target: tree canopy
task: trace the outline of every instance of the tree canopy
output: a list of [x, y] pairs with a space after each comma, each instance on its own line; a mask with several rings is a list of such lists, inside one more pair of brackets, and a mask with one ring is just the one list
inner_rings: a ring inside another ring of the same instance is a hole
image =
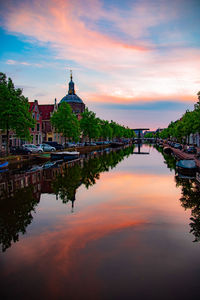
[[87, 137], [87, 135], [90, 141], [91, 141], [92, 138], [98, 138], [100, 135], [100, 127], [99, 120], [100, 119], [96, 118], [96, 114], [93, 112], [88, 110], [88, 108], [87, 107], [83, 113], [82, 112], [82, 117], [80, 121], [80, 126], [83, 136]]
[[20, 88], [15, 88], [11, 78], [7, 78], [4, 73], [0, 73], [0, 128], [6, 132], [7, 140], [7, 151], [8, 153], [9, 139], [9, 134], [11, 130], [15, 132], [16, 136], [21, 138], [25, 140], [31, 140], [31, 137], [29, 129], [35, 126], [35, 122], [31, 115], [29, 111], [29, 107], [28, 98], [24, 97]]
[[67, 137], [69, 140], [78, 141], [80, 133], [79, 123], [77, 118], [75, 114], [73, 114], [72, 109], [70, 105], [64, 102], [65, 103], [60, 104], [57, 111], [53, 113], [52, 117], [51, 118], [51, 122], [57, 133], [62, 133], [66, 140]]
[[163, 138], [175, 137], [178, 141], [185, 141], [187, 137], [188, 136], [197, 132], [200, 132], [200, 92], [197, 93], [198, 98], [198, 102], [194, 105], [194, 110], [191, 111], [187, 110], [186, 111], [180, 119], [170, 123], [167, 128], [166, 128], [160, 133], [160, 137]]

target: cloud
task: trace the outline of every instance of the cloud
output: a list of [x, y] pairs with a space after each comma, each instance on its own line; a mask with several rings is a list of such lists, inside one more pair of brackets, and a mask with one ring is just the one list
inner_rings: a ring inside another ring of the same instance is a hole
[[[4, 10], [2, 10], [2, 23], [5, 29], [21, 38], [50, 48], [55, 62], [60, 59], [68, 66], [73, 65], [79, 70], [81, 85], [80, 94], [89, 104], [100, 103], [119, 103], [118, 108], [125, 109], [127, 103], [139, 110], [140, 106], [137, 102], [144, 102], [144, 108], [149, 101], [153, 110], [155, 101], [164, 102], [163, 108], [169, 100], [169, 107], [173, 101], [194, 103], [196, 95], [199, 89], [200, 49], [185, 44], [184, 31], [177, 30], [178, 22], [185, 21], [180, 1], [170, 1], [170, 5], [164, 1], [132, 1], [130, 5], [117, 6], [106, 1], [92, 0], [83, 1], [79, 0], [69, 1], [62, 0], [26, 1], [14, 5], [14, 0], [4, 3]], [[6, 64], [39, 67], [39, 65], [28, 62], [9, 59]], [[171, 111], [175, 106], [178, 111], [178, 103], [171, 107]]]
[[42, 65], [37, 63], [31, 63], [24, 61], [18, 61], [10, 59], [5, 62], [5, 63], [9, 65], [18, 65], [31, 66], [38, 67], [42, 67]]

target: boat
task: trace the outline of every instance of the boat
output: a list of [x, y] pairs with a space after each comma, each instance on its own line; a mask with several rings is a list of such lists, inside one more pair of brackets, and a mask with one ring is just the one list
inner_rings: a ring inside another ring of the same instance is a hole
[[166, 154], [170, 154], [174, 151], [169, 147], [164, 147], [163, 150], [164, 153]]
[[0, 163], [0, 169], [6, 168], [7, 167], [9, 163], [7, 162], [3, 162], [5, 163]]
[[200, 173], [198, 171], [196, 174], [196, 180], [198, 183], [199, 185], [200, 183]]
[[36, 172], [43, 169], [43, 167], [38, 165], [34, 166], [26, 171], [28, 173]]
[[80, 152], [74, 151], [72, 152], [66, 151], [64, 152], [55, 152], [51, 153], [51, 160], [61, 160], [61, 159], [65, 161], [74, 160], [78, 158], [79, 158]]
[[196, 173], [197, 167], [195, 160], [191, 159], [187, 160], [180, 160], [176, 162], [176, 166], [179, 172], [183, 174], [191, 174], [191, 175]]
[[50, 153], [41, 153], [43, 154], [38, 154], [33, 157], [37, 160], [42, 160], [43, 161], [51, 159], [50, 158]]
[[1, 170], [0, 168], [0, 173], [4, 173], [9, 171], [9, 169], [6, 169], [2, 168]]
[[125, 145], [121, 142], [112, 142], [110, 146], [113, 148], [121, 147]]
[[43, 165], [43, 169], [47, 169], [53, 167], [57, 164], [57, 161], [55, 161], [53, 162], [49, 161], [47, 162]]

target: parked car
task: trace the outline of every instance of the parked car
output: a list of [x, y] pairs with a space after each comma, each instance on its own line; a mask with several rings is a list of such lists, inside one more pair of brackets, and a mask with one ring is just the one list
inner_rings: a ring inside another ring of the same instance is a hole
[[75, 143], [68, 142], [61, 145], [65, 148], [72, 148], [77, 146], [77, 144]]
[[16, 154], [27, 155], [31, 154], [32, 152], [30, 149], [22, 147], [10, 147], [10, 153], [16, 155]]
[[196, 154], [197, 152], [197, 151], [196, 147], [192, 146], [190, 146], [184, 150], [186, 152], [192, 154]]
[[63, 150], [64, 149], [63, 145], [60, 144], [56, 142], [51, 141], [48, 141], [44, 143], [47, 144], [53, 147], [57, 150]]
[[97, 140], [96, 145], [103, 145], [105, 143], [102, 141], [98, 141]]
[[183, 148], [181, 144], [177, 143], [175, 143], [173, 147], [177, 149], [183, 150], [181, 149]]
[[43, 150], [40, 146], [36, 146], [33, 144], [25, 144], [23, 145], [22, 146], [22, 147], [29, 150], [33, 153], [39, 153], [43, 152]]
[[85, 142], [85, 146], [96, 146], [96, 143], [92, 142], [88, 143], [90, 142]]
[[42, 151], [49, 152], [56, 151], [56, 148], [50, 145], [43, 143], [44, 144], [40, 144], [36, 145], [39, 146], [44, 150]]
[[83, 147], [85, 144], [86, 143], [78, 142], [76, 145], [79, 147]]

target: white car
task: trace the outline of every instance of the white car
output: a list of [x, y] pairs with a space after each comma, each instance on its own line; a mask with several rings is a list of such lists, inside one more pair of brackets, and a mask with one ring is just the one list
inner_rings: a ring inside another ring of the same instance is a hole
[[45, 144], [38, 144], [37, 146], [42, 148], [43, 150], [44, 151], [49, 152], [56, 151], [56, 148], [44, 143]]
[[21, 146], [27, 149], [33, 153], [39, 153], [43, 152], [43, 150], [40, 146], [36, 146], [33, 144], [25, 144]]

